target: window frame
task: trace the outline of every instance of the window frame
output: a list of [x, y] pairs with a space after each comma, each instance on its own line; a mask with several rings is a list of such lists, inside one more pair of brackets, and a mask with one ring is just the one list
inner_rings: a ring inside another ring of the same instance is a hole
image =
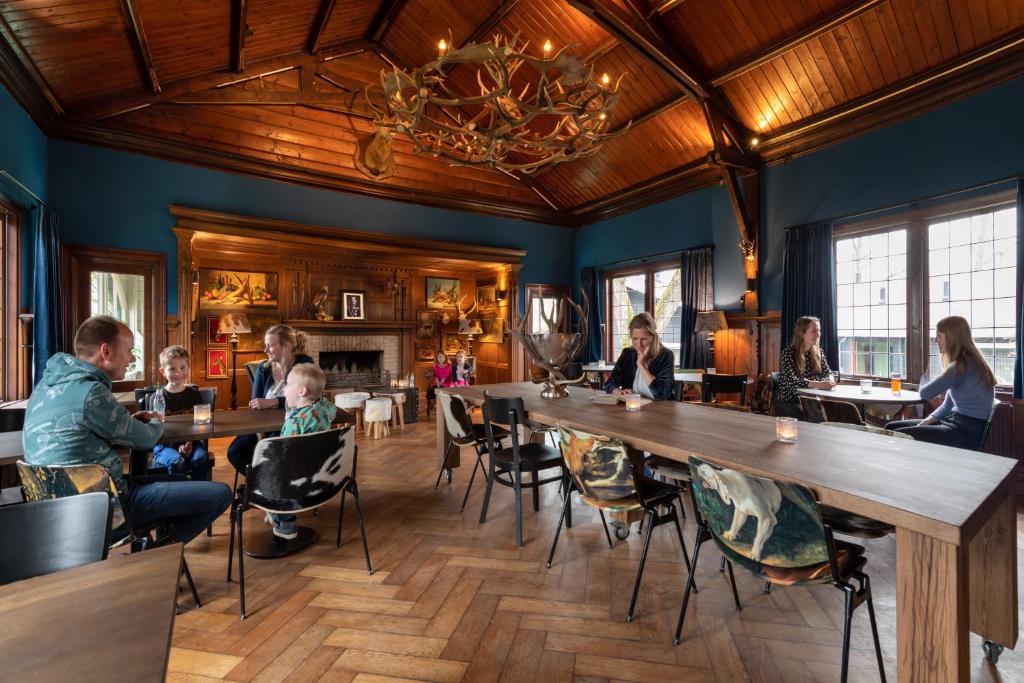
[[121, 249], [88, 245], [62, 245], [62, 269], [64, 273], [64, 318], [65, 348], [72, 349], [74, 334], [78, 327], [91, 313], [89, 274], [94, 271], [139, 275], [144, 277], [147, 316], [145, 322], [145, 363], [143, 380], [121, 380], [113, 383], [114, 391], [126, 391], [159, 383], [158, 357], [166, 342], [166, 254], [159, 252]]
[[[612, 348], [612, 292], [611, 281], [616, 278], [634, 275], [644, 275], [645, 281], [644, 304], [643, 310], [653, 311], [655, 306], [654, 295], [655, 286], [654, 281], [654, 274], [661, 271], [681, 268], [680, 260], [676, 259], [663, 259], [651, 262], [645, 262], [603, 271], [602, 276], [603, 295], [602, 308], [605, 325], [602, 341], [603, 358], [614, 359], [618, 357], [618, 350]], [[678, 364], [682, 359], [677, 359]]]
[[22, 245], [21, 238], [21, 225], [22, 215], [18, 207], [0, 198], [0, 267], [2, 271], [3, 293], [0, 302], [0, 392], [0, 401], [16, 400], [22, 398], [19, 379], [25, 369], [21, 367], [21, 354], [18, 347], [19, 333], [19, 315], [22, 291], [21, 272]]
[[[930, 350], [930, 332], [933, 326], [930, 316], [928, 285], [930, 276], [929, 263], [928, 222], [968, 217], [977, 214], [990, 212], [1015, 205], [1017, 191], [1013, 189], [929, 207], [920, 207], [874, 219], [856, 220], [835, 226], [833, 230], [833, 270], [835, 266], [836, 243], [840, 240], [903, 228], [907, 230], [907, 380], [913, 383], [928, 371]], [[1020, 333], [1020, 284], [1023, 275], [1021, 264], [1017, 262], [1016, 269], [1018, 299], [1015, 306], [1016, 318], [1014, 328]], [[1011, 389], [1012, 385], [999, 385], [995, 388], [1000, 391]], [[888, 378], [848, 375], [853, 378], [884, 379]]]

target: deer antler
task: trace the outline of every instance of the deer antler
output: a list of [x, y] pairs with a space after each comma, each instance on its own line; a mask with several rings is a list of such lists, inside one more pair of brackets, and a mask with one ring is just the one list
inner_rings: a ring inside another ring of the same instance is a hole
[[479, 305], [474, 296], [472, 307], [467, 310], [463, 313], [462, 307], [462, 303], [468, 294], [460, 299], [458, 306], [458, 310], [460, 319], [466, 318], [476, 310]]

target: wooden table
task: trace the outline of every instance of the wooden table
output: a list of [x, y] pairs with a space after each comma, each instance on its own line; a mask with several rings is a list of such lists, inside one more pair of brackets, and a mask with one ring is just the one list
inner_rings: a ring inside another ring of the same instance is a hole
[[863, 393], [858, 385], [841, 384], [835, 386], [832, 390], [804, 388], [798, 389], [798, 393], [805, 396], [817, 397], [822, 399], [844, 401], [856, 404], [863, 420], [865, 416], [865, 409], [867, 404], [878, 404], [890, 406], [906, 406], [925, 402], [917, 391], [901, 390], [900, 394], [894, 395], [889, 387], [879, 387], [873, 386], [870, 393]]
[[[126, 407], [134, 413], [135, 405], [134, 390], [123, 392], [114, 392], [114, 396], [120, 406]], [[3, 405], [0, 409], [25, 409], [28, 403], [28, 399], [21, 399], [23, 400], [13, 401]]]
[[0, 586], [0, 659], [4, 679], [12, 681], [104, 682], [129, 679], [133, 681], [163, 681], [166, 675], [175, 611], [175, 604], [182, 545], [176, 544], [135, 554], [114, 556], [105, 561]]
[[[618, 438], [634, 447], [684, 462], [692, 453], [717, 464], [753, 474], [802, 483], [812, 488], [822, 503], [877, 519], [896, 526], [896, 571], [898, 680], [969, 680], [968, 632], [972, 632], [1012, 649], [1017, 641], [1017, 563], [1015, 500], [1018, 465], [1015, 459], [801, 422], [798, 442], [789, 445], [776, 441], [774, 418], [670, 401], [655, 402], [632, 414], [620, 407], [592, 404], [592, 390], [571, 386], [568, 399], [542, 400], [539, 386], [528, 382], [440, 389], [481, 404], [484, 390], [497, 397], [523, 396], [530, 420], [549, 425], [560, 424]], [[440, 464], [447, 435], [439, 413], [437, 443]]]
[[[284, 409], [271, 409], [259, 410], [241, 409], [236, 411], [222, 410], [214, 411], [213, 422], [203, 425], [195, 425], [191, 415], [168, 416], [164, 424], [164, 431], [158, 443], [180, 443], [185, 441], [234, 436], [264, 432], [278, 432], [283, 425], [285, 413]], [[22, 431], [0, 433], [0, 466], [12, 464], [23, 458]]]

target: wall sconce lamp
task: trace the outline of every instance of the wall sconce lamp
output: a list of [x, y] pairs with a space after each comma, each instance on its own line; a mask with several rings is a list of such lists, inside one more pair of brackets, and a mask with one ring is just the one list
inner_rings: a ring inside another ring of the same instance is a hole
[[497, 302], [504, 302], [507, 297], [508, 293], [508, 288], [503, 289], [497, 288], [495, 291], [495, 298]]

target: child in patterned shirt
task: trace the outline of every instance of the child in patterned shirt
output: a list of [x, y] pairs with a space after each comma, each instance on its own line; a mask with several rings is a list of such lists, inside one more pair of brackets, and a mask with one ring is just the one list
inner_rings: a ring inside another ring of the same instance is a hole
[[[337, 411], [336, 405], [321, 396], [326, 382], [323, 370], [311, 363], [303, 363], [294, 365], [288, 376], [284, 391], [285, 404], [288, 411], [280, 435], [284, 437], [312, 433], [329, 429]], [[273, 533], [280, 538], [287, 539], [296, 538], [298, 531], [296, 515], [275, 515], [268, 515], [274, 527]]]

